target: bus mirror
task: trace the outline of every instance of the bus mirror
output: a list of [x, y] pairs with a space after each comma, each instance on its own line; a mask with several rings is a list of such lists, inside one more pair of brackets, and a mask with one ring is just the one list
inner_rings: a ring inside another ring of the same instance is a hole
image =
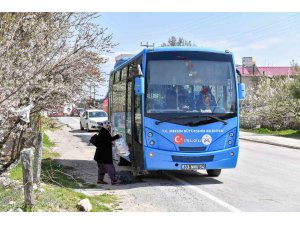
[[243, 83], [239, 83], [238, 86], [238, 90], [239, 98], [240, 100], [244, 100], [245, 98], [245, 84]]
[[136, 77], [135, 80], [135, 94], [138, 95], [143, 95], [145, 91], [144, 88], [144, 77]]

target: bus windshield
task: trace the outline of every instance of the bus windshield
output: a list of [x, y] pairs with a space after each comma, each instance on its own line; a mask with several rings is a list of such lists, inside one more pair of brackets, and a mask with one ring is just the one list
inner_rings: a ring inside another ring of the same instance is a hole
[[234, 71], [233, 67], [232, 58], [224, 54], [224, 59], [222, 57], [210, 57], [208, 53], [204, 57], [191, 57], [187, 54], [183, 56], [179, 54], [172, 54], [171, 60], [166, 57], [153, 57], [149, 59], [147, 63], [146, 92], [146, 111], [147, 116], [155, 118], [158, 113], [160, 119], [169, 117], [173, 114], [180, 115], [190, 115], [194, 114], [213, 115], [227, 115], [236, 113], [236, 97]]

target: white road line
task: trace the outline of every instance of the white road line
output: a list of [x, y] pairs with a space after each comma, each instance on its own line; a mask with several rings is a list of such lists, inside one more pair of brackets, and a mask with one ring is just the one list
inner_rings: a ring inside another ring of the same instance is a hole
[[236, 212], [240, 212], [242, 211], [238, 209], [231, 205], [216, 197], [203, 190], [202, 190], [198, 187], [181, 179], [169, 174], [165, 174], [168, 176], [172, 179], [177, 181], [185, 185], [185, 187], [189, 188], [198, 193], [202, 195], [216, 203], [221, 206], [229, 210], [229, 211]]

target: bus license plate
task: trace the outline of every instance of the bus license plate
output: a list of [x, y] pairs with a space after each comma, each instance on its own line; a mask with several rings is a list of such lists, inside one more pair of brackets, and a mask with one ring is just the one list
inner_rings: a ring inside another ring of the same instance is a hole
[[183, 170], [196, 170], [205, 169], [206, 167], [206, 165], [204, 164], [183, 164], [182, 167]]

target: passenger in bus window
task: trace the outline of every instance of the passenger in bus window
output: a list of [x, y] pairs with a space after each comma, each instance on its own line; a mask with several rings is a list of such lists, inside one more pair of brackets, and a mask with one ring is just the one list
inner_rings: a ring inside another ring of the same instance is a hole
[[176, 91], [176, 87], [170, 86], [166, 91], [166, 105], [167, 103], [166, 108], [169, 109], [177, 109], [177, 104], [176, 106], [177, 101], [176, 97], [177, 95]]
[[203, 104], [204, 108], [201, 109], [205, 110], [211, 110], [211, 100], [209, 95], [204, 95], [203, 98]]
[[180, 109], [184, 109], [184, 110], [186, 109], [186, 105], [188, 93], [188, 90], [186, 89], [182, 86], [178, 86], [178, 106]]
[[188, 90], [187, 100], [187, 104], [189, 108], [190, 111], [193, 111], [195, 108], [195, 98], [192, 85], [191, 84]]

